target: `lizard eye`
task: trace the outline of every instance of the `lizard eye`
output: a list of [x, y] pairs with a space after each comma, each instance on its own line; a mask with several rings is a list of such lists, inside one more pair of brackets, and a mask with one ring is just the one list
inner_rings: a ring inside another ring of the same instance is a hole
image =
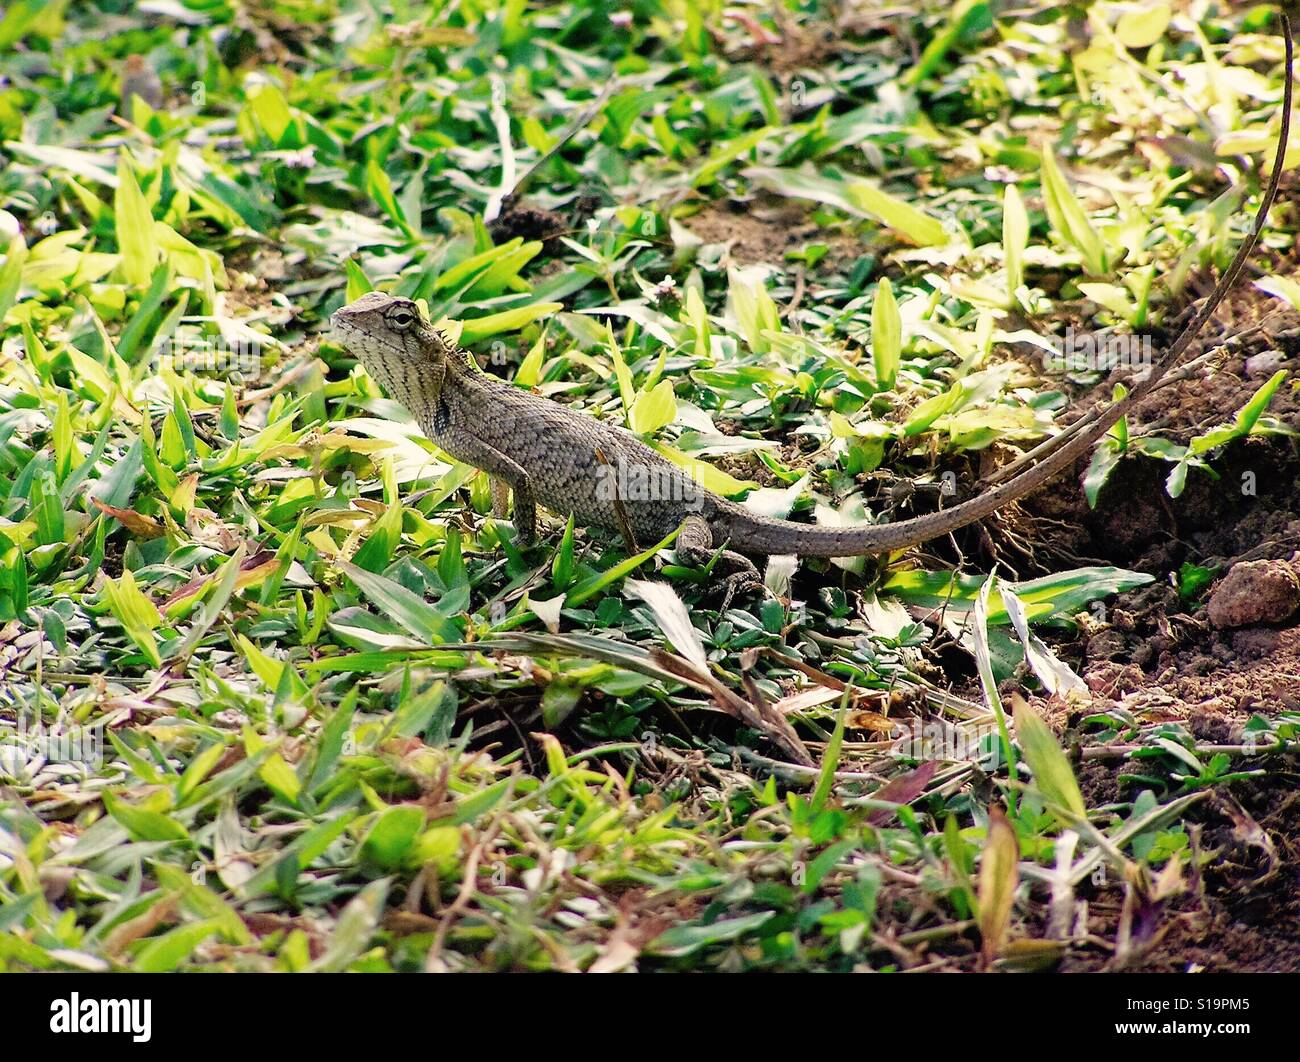
[[387, 321], [394, 327], [400, 329], [405, 329], [411, 326], [415, 319], [413, 314], [405, 310], [398, 310], [388, 316]]

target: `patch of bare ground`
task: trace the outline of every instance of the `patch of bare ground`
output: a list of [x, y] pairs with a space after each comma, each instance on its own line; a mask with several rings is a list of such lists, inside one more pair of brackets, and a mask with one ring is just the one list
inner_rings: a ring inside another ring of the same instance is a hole
[[[1118, 564], [1153, 575], [1157, 582], [1118, 597], [1100, 623], [1084, 624], [1077, 639], [1060, 647], [1098, 695], [1132, 708], [1185, 719], [1194, 711], [1222, 713], [1243, 719], [1250, 713], [1300, 709], [1300, 631], [1293, 618], [1280, 624], [1248, 624], [1227, 629], [1212, 624], [1207, 609], [1210, 592], [1182, 596], [1174, 586], [1183, 564], [1211, 569], [1220, 580], [1237, 564], [1263, 560], [1288, 562], [1300, 547], [1300, 449], [1291, 435], [1254, 436], [1235, 444], [1212, 462], [1216, 476], [1193, 470], [1180, 497], [1170, 499], [1164, 482], [1172, 466], [1143, 457], [1123, 460], [1102, 490], [1096, 509], [1089, 509], [1075, 480], [1060, 480], [1055, 489], [1029, 503], [1030, 510], [1050, 518], [1056, 533], [1047, 548]], [[1228, 422], [1275, 369], [1294, 369], [1300, 359], [1300, 314], [1250, 286], [1230, 299], [1218, 334], [1209, 341], [1229, 347], [1223, 361], [1154, 394], [1131, 428], [1182, 442], [1211, 426]], [[1286, 427], [1300, 432], [1300, 393], [1283, 382], [1267, 413]]]
[[816, 223], [800, 203], [779, 197], [763, 194], [751, 200], [722, 200], [711, 202], [696, 213], [681, 219], [682, 223], [706, 244], [728, 244], [731, 259], [741, 265], [762, 264], [775, 265], [784, 262], [787, 251], [799, 251], [811, 244], [824, 244], [829, 250], [816, 269], [821, 275], [845, 271], [866, 251], [863, 242], [850, 232], [833, 232]]
[[[1204, 743], [1236, 743], [1250, 715], [1300, 710], [1300, 613], [1271, 623], [1249, 623], [1250, 610], [1235, 610], [1248, 621], [1228, 626], [1206, 606], [1234, 566], [1270, 560], [1272, 575], [1296, 569], [1300, 538], [1300, 448], [1295, 437], [1281, 434], [1249, 437], [1212, 460], [1217, 477], [1193, 471], [1180, 498], [1169, 498], [1164, 484], [1171, 466], [1144, 457], [1123, 460], [1102, 491], [1095, 509], [1089, 509], [1079, 488], [1083, 467], [1025, 506], [1032, 519], [1053, 530], [1039, 545], [1045, 552], [1111, 563], [1151, 574], [1157, 581], [1118, 597], [1094, 620], [1083, 617], [1076, 635], [1059, 641], [1055, 650], [1084, 676], [1094, 694], [1092, 710], [1121, 706], [1144, 722], [1179, 721]], [[1259, 776], [1220, 786], [1185, 818], [1198, 857], [1179, 896], [1146, 913], [1123, 968], [1152, 971], [1300, 971], [1300, 761], [1274, 756]], [[1204, 349], [1223, 351], [1192, 375], [1152, 395], [1130, 427], [1182, 443], [1209, 427], [1229, 421], [1274, 370], [1300, 368], [1300, 314], [1251, 286], [1231, 297]], [[1122, 762], [1089, 761], [1079, 764], [1080, 782], [1092, 806], [1133, 798]], [[1088, 929], [1097, 940], [1116, 941], [1123, 898], [1121, 882], [1092, 889]], [[1287, 380], [1266, 412], [1287, 428], [1300, 432], [1300, 394]], [[1070, 953], [1064, 970], [1116, 968], [1114, 954], [1086, 949]], [[1180, 595], [1177, 576], [1185, 564], [1211, 569], [1216, 578], [1195, 594]], [[1111, 392], [1109, 380], [1074, 403], [1080, 413]]]
[[[1131, 949], [1122, 964], [1128, 972], [1300, 972], [1300, 762], [1291, 756], [1265, 775], [1217, 788], [1184, 819], [1192, 840], [1193, 865], [1185, 872], [1182, 892], [1144, 912], [1134, 923]], [[1080, 894], [1089, 901], [1089, 932], [1096, 940], [1115, 941], [1121, 919], [1124, 892], [1121, 882], [1113, 881], [1096, 888], [1089, 883]], [[1115, 955], [1099, 948], [1073, 951], [1061, 965], [1066, 972], [1116, 968]]]

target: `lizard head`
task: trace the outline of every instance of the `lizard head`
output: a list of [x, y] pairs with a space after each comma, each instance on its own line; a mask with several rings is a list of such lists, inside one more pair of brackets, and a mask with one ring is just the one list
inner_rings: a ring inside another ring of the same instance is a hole
[[376, 292], [371, 292], [335, 312], [331, 318], [332, 336], [361, 360], [371, 374], [385, 379], [396, 368], [413, 366], [446, 356], [449, 348], [442, 334], [430, 325], [412, 300]]

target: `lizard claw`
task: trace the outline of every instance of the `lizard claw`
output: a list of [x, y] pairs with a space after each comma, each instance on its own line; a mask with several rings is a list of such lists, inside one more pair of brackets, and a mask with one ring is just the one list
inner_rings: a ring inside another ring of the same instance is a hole
[[760, 593], [765, 589], [763, 581], [755, 570], [741, 570], [725, 577], [723, 581], [724, 595], [718, 611], [724, 612], [729, 608], [734, 597], [739, 594], [743, 597], [756, 593]]

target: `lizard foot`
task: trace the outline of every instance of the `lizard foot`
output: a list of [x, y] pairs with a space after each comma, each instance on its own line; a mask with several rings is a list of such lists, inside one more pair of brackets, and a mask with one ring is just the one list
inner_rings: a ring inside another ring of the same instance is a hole
[[744, 597], [763, 592], [765, 588], [762, 578], [755, 566], [741, 555], [725, 551], [720, 561], [729, 556], [743, 561], [746, 567], [725, 576], [722, 582], [724, 594], [718, 611], [724, 612], [729, 608], [734, 597], [738, 594]]
[[[748, 558], [731, 550], [722, 550], [713, 570], [723, 576], [722, 583], [724, 594], [721, 610], [725, 612], [738, 592], [743, 596], [762, 591], [764, 586], [760, 572]], [[704, 518], [698, 515], [691, 515], [685, 520], [676, 540], [676, 549], [682, 560], [696, 566], [704, 566], [713, 558], [714, 549], [712, 529]]]

